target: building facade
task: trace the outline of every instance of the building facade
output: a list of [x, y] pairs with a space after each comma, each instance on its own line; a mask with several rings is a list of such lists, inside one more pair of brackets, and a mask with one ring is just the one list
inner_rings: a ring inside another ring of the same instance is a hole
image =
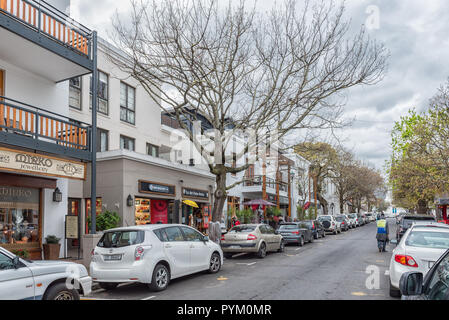
[[[10, 1], [0, 0], [0, 7], [0, 213], [0, 245], [11, 251], [22, 250], [28, 252], [31, 259], [41, 259], [46, 236], [53, 235], [64, 240], [64, 235], [68, 202], [67, 195], [69, 180], [82, 181], [86, 178], [86, 166], [92, 160], [91, 139], [91, 124], [72, 121], [69, 116], [69, 106], [68, 102], [69, 86], [65, 80], [77, 76], [92, 73], [94, 56], [96, 51], [93, 32], [75, 21], [53, 6], [44, 1]], [[60, 257], [66, 251], [65, 242], [61, 241]]]

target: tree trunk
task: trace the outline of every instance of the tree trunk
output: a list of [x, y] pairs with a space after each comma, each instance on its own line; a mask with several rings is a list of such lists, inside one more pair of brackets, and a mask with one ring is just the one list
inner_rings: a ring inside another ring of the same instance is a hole
[[221, 173], [216, 175], [216, 182], [217, 188], [214, 194], [214, 201], [212, 215], [212, 221], [215, 222], [220, 222], [222, 217], [223, 209], [226, 202], [227, 197], [226, 186], [226, 172], [224, 168], [225, 167], [221, 168], [223, 169]]
[[427, 201], [422, 199], [418, 201], [417, 213], [420, 214], [427, 214], [428, 212], [428, 210]]
[[319, 200], [320, 204], [323, 208], [323, 214], [326, 215], [328, 214], [328, 203], [318, 192], [317, 196], [318, 200]]

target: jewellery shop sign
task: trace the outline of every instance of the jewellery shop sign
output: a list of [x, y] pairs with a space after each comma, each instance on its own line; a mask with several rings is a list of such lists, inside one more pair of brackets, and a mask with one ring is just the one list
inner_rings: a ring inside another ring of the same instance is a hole
[[85, 180], [86, 176], [86, 164], [79, 162], [62, 159], [39, 154], [25, 152], [3, 148], [0, 148], [0, 169], [8, 171], [17, 172], [37, 174], [45, 176], [68, 178], [72, 179]]

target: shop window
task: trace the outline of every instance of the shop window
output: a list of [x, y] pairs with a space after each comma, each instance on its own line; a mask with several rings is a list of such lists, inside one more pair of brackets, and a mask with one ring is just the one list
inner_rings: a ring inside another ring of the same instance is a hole
[[131, 124], [135, 124], [135, 89], [121, 81], [120, 96], [120, 120]]
[[82, 82], [81, 77], [75, 77], [69, 80], [69, 106], [75, 109], [81, 110], [82, 109], [81, 105], [82, 99], [81, 90], [81, 86]]
[[[106, 115], [108, 115], [109, 111], [108, 106], [108, 75], [100, 71], [98, 71], [98, 85], [97, 96], [98, 100], [97, 111]], [[92, 109], [92, 75], [90, 78], [90, 109]]]
[[40, 214], [39, 210], [40, 200], [40, 193], [39, 189], [20, 188], [12, 187], [0, 187], [0, 244], [8, 249], [15, 249], [39, 246], [40, 242]]
[[120, 135], [120, 149], [123, 150], [135, 151], [135, 139]]
[[[91, 199], [86, 199], [86, 212], [85, 233], [88, 234], [89, 234], [91, 230], [91, 226], [90, 228], [88, 222], [91, 212]], [[96, 205], [96, 215], [98, 216], [102, 211], [102, 198], [97, 198]]]
[[150, 200], [148, 199], [136, 198], [135, 201], [135, 221], [136, 225], [144, 225], [149, 224], [151, 223], [151, 219]]

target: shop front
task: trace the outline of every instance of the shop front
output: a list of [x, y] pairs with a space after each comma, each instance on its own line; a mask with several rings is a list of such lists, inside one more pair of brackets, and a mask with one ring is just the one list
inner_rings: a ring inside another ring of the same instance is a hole
[[[139, 193], [144, 194], [148, 194], [148, 197], [134, 196], [135, 214], [135, 221], [136, 225], [155, 224], [165, 224], [174, 222], [174, 210], [175, 202], [174, 198], [176, 194], [176, 188], [174, 185], [170, 185], [158, 182], [139, 180]], [[172, 197], [174, 199], [165, 199], [168, 197]]]
[[209, 223], [211, 219], [211, 206], [208, 191], [189, 188], [182, 188], [182, 223], [190, 226], [197, 229], [204, 234], [208, 234]]

